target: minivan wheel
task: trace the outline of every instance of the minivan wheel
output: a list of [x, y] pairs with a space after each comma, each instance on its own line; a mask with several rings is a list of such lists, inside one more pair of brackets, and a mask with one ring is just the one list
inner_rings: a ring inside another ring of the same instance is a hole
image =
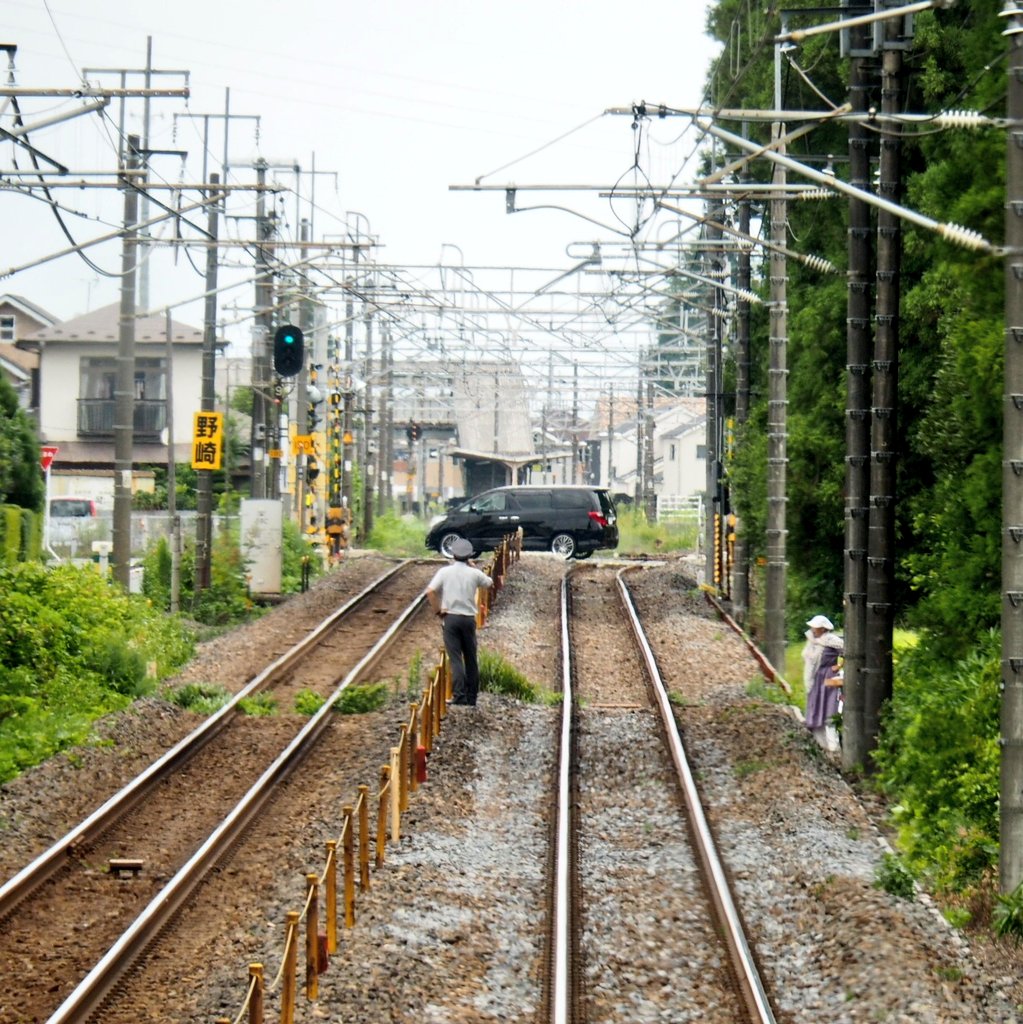
[[556, 555], [567, 560], [574, 556], [576, 549], [576, 544], [574, 539], [569, 533], [558, 533], [552, 538], [551, 545], [551, 551]]
[[439, 550], [441, 554], [448, 558], [453, 558], [452, 545], [462, 537], [459, 534], [454, 532], [443, 534], [439, 544]]

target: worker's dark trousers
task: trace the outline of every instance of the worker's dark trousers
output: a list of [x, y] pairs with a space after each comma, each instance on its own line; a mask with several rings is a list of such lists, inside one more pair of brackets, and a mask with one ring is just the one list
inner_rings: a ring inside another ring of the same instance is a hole
[[479, 675], [477, 651], [476, 621], [475, 616], [448, 613], [443, 618], [442, 633], [452, 672], [453, 703], [460, 704], [476, 705], [479, 685]]

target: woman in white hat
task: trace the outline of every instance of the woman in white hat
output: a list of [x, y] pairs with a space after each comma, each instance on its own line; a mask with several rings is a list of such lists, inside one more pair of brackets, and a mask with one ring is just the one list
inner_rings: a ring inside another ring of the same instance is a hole
[[839, 739], [837, 731], [831, 723], [838, 710], [840, 689], [827, 685], [828, 680], [838, 675], [836, 665], [844, 650], [844, 640], [834, 632], [834, 625], [825, 615], [817, 614], [807, 621], [806, 641], [802, 653], [804, 665], [804, 684], [806, 696], [805, 724], [821, 747], [829, 751], [838, 751]]

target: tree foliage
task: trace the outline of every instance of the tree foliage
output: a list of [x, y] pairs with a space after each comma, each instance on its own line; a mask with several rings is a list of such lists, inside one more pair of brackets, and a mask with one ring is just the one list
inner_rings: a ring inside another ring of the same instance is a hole
[[10, 504], [36, 511], [42, 511], [45, 498], [45, 486], [39, 463], [40, 451], [38, 438], [32, 421], [19, 406], [16, 392], [4, 376], [0, 374], [0, 504]]

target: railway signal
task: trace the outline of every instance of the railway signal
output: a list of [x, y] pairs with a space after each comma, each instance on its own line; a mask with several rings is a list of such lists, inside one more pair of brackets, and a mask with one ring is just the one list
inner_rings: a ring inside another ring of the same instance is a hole
[[304, 341], [302, 329], [292, 325], [283, 325], [277, 329], [274, 339], [273, 354], [273, 364], [275, 372], [282, 377], [296, 376], [302, 370], [304, 351]]

